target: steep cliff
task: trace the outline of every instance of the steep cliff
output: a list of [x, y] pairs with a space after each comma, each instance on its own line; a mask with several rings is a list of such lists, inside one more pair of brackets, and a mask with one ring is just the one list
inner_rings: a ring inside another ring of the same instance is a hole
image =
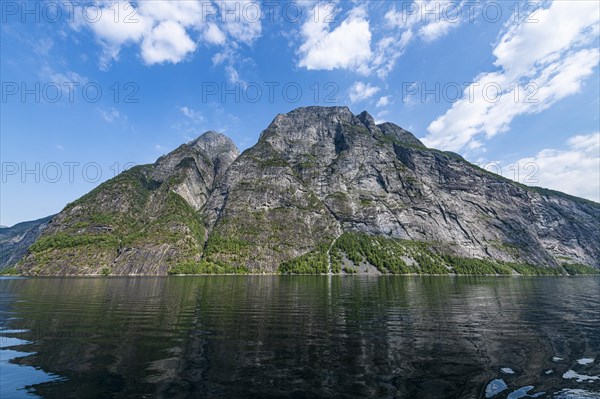
[[70, 274], [166, 274], [170, 266], [183, 262], [200, 260], [206, 236], [205, 226], [199, 209], [203, 207], [215, 184], [240, 153], [230, 139], [218, 133], [207, 132], [195, 140], [178, 148], [166, 156], [159, 158], [154, 165], [137, 166], [104, 183], [80, 199], [68, 205], [53, 221], [47, 230], [29, 249], [29, 255], [22, 260], [18, 267], [19, 271], [28, 274], [59, 275]]
[[0, 271], [15, 264], [26, 255], [29, 246], [33, 244], [46, 228], [53, 216], [49, 216], [44, 218], [32, 221], [23, 222], [10, 227], [0, 227]]
[[[375, 266], [383, 272], [425, 271], [425, 264], [439, 265], [426, 271], [459, 271], [453, 257], [539, 265], [552, 268], [566, 262], [600, 267], [600, 204], [544, 189], [526, 187], [476, 167], [455, 154], [427, 148], [409, 132], [391, 123], [377, 125], [367, 112], [354, 116], [347, 107], [306, 107], [276, 117], [254, 146], [238, 156], [238, 151], [226, 137], [210, 132], [159, 159], [155, 164], [135, 168], [106, 183], [69, 206], [59, 214], [19, 266], [20, 271], [33, 274], [98, 273], [125, 274], [164, 274], [170, 270], [259, 271], [294, 270], [294, 261], [315, 266], [312, 271], [364, 270], [353, 266]], [[387, 252], [391, 259], [369, 257], [375, 247]], [[388, 246], [384, 237], [398, 239]]]

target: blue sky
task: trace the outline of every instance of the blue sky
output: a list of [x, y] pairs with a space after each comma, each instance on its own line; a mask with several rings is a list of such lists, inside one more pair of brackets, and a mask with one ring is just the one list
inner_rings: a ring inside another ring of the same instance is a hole
[[599, 54], [600, 7], [597, 1], [486, 2], [462, 1], [313, 2], [189, 1], [95, 2], [2, 2], [0, 70], [2, 83], [1, 138], [2, 177], [0, 224], [9, 225], [58, 212], [67, 204], [132, 164], [150, 163], [163, 154], [210, 129], [228, 134], [242, 150], [254, 144], [275, 115], [305, 105], [348, 105], [356, 113], [367, 110], [379, 121], [391, 121], [409, 130], [430, 146], [460, 153], [469, 160], [524, 183], [552, 188], [600, 201]]

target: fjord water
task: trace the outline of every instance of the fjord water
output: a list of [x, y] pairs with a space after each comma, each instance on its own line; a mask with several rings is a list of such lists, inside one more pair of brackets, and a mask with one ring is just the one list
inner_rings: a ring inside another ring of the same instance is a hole
[[0, 349], [0, 397], [88, 398], [189, 397], [261, 398], [276, 397], [357, 397], [443, 398], [600, 397], [600, 371], [600, 277], [511, 277], [233, 276], [201, 276], [197, 277], [61, 278], [5, 278], [0, 281]]

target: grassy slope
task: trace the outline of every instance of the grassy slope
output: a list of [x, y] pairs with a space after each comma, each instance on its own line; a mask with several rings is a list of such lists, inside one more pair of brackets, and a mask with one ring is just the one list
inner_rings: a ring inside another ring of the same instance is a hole
[[[91, 274], [109, 274], [111, 270], [111, 263], [123, 248], [142, 248], [154, 245], [167, 244], [177, 249], [178, 255], [171, 263], [171, 268], [180, 262], [197, 258], [201, 252], [204, 241], [205, 231], [201, 216], [181, 197], [169, 190], [169, 183], [158, 184], [148, 179], [147, 166], [141, 166], [129, 170], [101, 185], [86, 195], [66, 207], [64, 212], [67, 216], [61, 221], [62, 225], [60, 231], [43, 235], [29, 249], [37, 268], [53, 267], [63, 261], [75, 262]], [[121, 209], [114, 204], [122, 205]]]

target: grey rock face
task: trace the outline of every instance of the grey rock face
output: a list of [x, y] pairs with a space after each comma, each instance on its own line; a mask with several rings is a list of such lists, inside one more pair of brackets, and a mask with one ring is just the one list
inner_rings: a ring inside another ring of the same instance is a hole
[[411, 133], [392, 123], [387, 122], [380, 124], [379, 123], [378, 127], [384, 135], [390, 137], [394, 140], [401, 143], [405, 143], [406, 145], [415, 147], [426, 148], [426, 146]]
[[239, 155], [239, 151], [233, 142], [227, 137], [219, 133], [209, 131], [191, 142], [183, 145], [167, 155], [158, 159], [152, 172], [152, 178], [161, 183], [173, 178], [177, 174], [179, 178], [172, 190], [180, 195], [198, 211], [204, 205], [214, 186], [231, 164]]
[[25, 256], [30, 245], [34, 243], [36, 239], [40, 236], [47, 227], [54, 215], [33, 221], [23, 222], [10, 227], [4, 227], [0, 228], [0, 270], [14, 265]]
[[[345, 107], [323, 108], [309, 106], [278, 116], [262, 134], [258, 144], [240, 156], [225, 176], [220, 192], [209, 199], [207, 211], [216, 228], [233, 233], [245, 222], [237, 217], [220, 221], [218, 217], [261, 211], [269, 221], [268, 229], [287, 231], [288, 237], [275, 240], [272, 247], [266, 237], [245, 235], [239, 239], [263, 248], [258, 252], [268, 252], [272, 261], [266, 268], [272, 271], [278, 262], [347, 231], [434, 242], [440, 251], [462, 256], [551, 265], [566, 261], [599, 266], [600, 255], [598, 222], [600, 218], [600, 205], [588, 201], [538, 192], [479, 169], [455, 154], [428, 149], [409, 132], [391, 123], [376, 125], [368, 113], [355, 116]], [[281, 224], [274, 215], [283, 211], [290, 212], [290, 225]], [[268, 260], [260, 258], [256, 264], [263, 268]], [[283, 241], [290, 251], [278, 248]]]
[[[356, 232], [428, 242], [438, 253], [551, 266], [566, 262], [600, 267], [600, 204], [544, 189], [526, 187], [476, 167], [457, 155], [427, 148], [409, 132], [391, 123], [377, 124], [367, 112], [354, 116], [347, 107], [305, 107], [277, 116], [261, 134], [258, 144], [240, 154], [231, 141], [223, 135], [209, 132], [147, 166], [109, 181], [65, 209], [36, 243], [38, 252], [29, 254], [18, 267], [34, 274], [94, 274], [107, 267], [113, 274], [164, 274], [177, 263], [203, 259], [265, 271], [275, 271], [280, 263], [319, 248], [325, 251], [343, 232]], [[54, 237], [75, 237], [83, 243], [95, 242], [101, 234], [103, 244], [54, 246], [49, 249], [39, 243]]]
[[204, 205], [216, 182], [240, 153], [231, 140], [225, 136], [214, 132], [208, 132], [195, 140], [158, 159], [155, 164], [135, 167], [104, 183], [80, 199], [69, 205], [60, 213], [19, 265], [19, 270], [26, 274], [60, 275], [71, 274], [111, 274], [120, 275], [143, 274], [165, 275], [170, 267], [180, 262], [197, 261], [202, 255], [206, 234], [201, 215], [198, 211]]

